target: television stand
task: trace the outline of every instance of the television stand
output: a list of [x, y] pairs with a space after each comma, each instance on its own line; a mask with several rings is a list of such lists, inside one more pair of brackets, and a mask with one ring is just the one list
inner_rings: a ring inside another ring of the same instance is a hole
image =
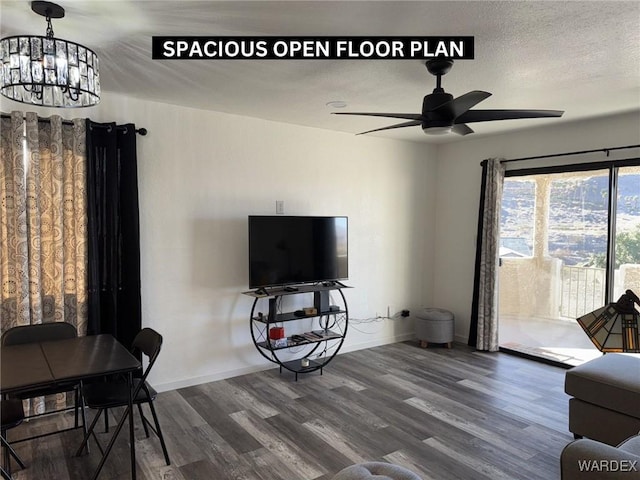
[[[284, 369], [294, 373], [296, 382], [299, 373], [310, 373], [319, 370], [322, 375], [324, 367], [336, 356], [344, 341], [348, 325], [348, 312], [346, 300], [342, 289], [351, 288], [343, 284], [337, 285], [332, 281], [324, 284], [306, 284], [269, 289], [263, 288], [243, 293], [254, 298], [250, 316], [250, 329], [253, 342], [259, 353], [268, 360], [279, 365], [280, 373]], [[302, 310], [298, 307], [291, 311], [280, 311], [283, 297], [305, 294], [313, 299], [313, 306]], [[270, 332], [275, 328], [274, 332], [282, 328], [285, 336], [279, 339], [270, 339]], [[330, 292], [335, 292], [339, 295], [338, 305], [329, 305]]]

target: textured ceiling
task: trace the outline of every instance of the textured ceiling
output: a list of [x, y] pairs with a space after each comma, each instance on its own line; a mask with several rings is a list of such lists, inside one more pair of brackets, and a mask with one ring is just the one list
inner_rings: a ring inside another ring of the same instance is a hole
[[[86, 44], [100, 56], [103, 98], [114, 92], [156, 101], [338, 131], [355, 133], [396, 123], [393, 119], [356, 117], [330, 115], [330, 111], [420, 112], [423, 96], [434, 90], [435, 78], [428, 73], [420, 60], [220, 60], [184, 61], [151, 59], [151, 37], [165, 35], [237, 36], [475, 36], [475, 60], [457, 60], [451, 72], [443, 77], [443, 88], [456, 97], [472, 90], [485, 90], [494, 94], [475, 108], [558, 109], [567, 113], [560, 119], [513, 120], [473, 124], [476, 136], [640, 109], [640, 2], [580, 1], [432, 1], [410, 2], [376, 1], [256, 1], [128, 1], [104, 0], [59, 2], [66, 10], [65, 18], [52, 21], [56, 36]], [[45, 20], [32, 12], [27, 0], [0, 0], [0, 26], [3, 36], [27, 33], [45, 35]], [[427, 137], [418, 126], [371, 134], [384, 137], [418, 141], [461, 140], [459, 136]], [[333, 110], [325, 104], [338, 100], [349, 104], [345, 109]]]

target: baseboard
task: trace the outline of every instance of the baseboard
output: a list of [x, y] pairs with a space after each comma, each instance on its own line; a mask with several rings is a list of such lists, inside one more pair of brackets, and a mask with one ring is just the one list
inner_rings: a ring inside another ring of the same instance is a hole
[[247, 374], [255, 373], [261, 371], [267, 370], [276, 367], [271, 363], [261, 365], [254, 365], [237, 369], [223, 371], [214, 373], [214, 374], [190, 378], [173, 382], [162, 383], [158, 384], [154, 383], [153, 386], [156, 391], [161, 392], [180, 389], [235, 377]]
[[458, 335], [454, 335], [454, 342], [462, 344], [468, 345], [468, 336]]
[[341, 354], [379, 346], [411, 340], [415, 340], [416, 338], [415, 333], [411, 332], [392, 337], [374, 340], [372, 341], [353, 344], [345, 344], [341, 349], [339, 355]]
[[[278, 367], [272, 363], [266, 363], [262, 365], [253, 365], [236, 369], [223, 371], [208, 375], [190, 378], [173, 382], [153, 384], [154, 389], [159, 392], [163, 392], [173, 390], [190, 387], [207, 383], [226, 379], [270, 369]], [[345, 353], [395, 343], [416, 339], [414, 332], [392, 337], [354, 344], [344, 344], [337, 356]]]

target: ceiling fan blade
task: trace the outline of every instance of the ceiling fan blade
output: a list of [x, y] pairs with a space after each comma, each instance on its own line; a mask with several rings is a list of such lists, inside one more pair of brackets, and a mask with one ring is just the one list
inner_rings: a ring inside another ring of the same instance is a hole
[[422, 121], [420, 120], [413, 120], [411, 121], [405, 122], [385, 127], [375, 129], [359, 133], [356, 135], [361, 135], [378, 131], [407, 127], [421, 125]]
[[452, 128], [452, 132], [463, 136], [474, 132], [472, 129], [465, 124], [454, 124]]
[[455, 124], [464, 123], [479, 122], [500, 120], [532, 118], [555, 117], [561, 117], [565, 111], [551, 110], [470, 110], [455, 119]]
[[405, 119], [409, 120], [422, 121], [422, 114], [396, 113], [378, 113], [356, 112], [332, 112], [332, 114], [339, 115], [347, 115], [370, 116]]
[[463, 95], [441, 105], [432, 111], [437, 112], [441, 109], [451, 109], [453, 118], [460, 116], [479, 103], [492, 95], [491, 93], [483, 91], [472, 91]]

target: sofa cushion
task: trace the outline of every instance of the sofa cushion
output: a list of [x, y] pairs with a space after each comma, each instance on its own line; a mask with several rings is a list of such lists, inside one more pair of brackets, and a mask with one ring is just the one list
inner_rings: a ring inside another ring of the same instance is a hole
[[640, 434], [635, 436], [631, 437], [623, 442], [618, 446], [618, 449], [635, 455], [640, 457]]
[[418, 475], [403, 467], [398, 465], [382, 462], [368, 462], [349, 466], [339, 472], [332, 480], [421, 480]]
[[561, 453], [561, 480], [640, 480], [640, 457], [618, 448], [587, 439], [581, 439], [568, 444]]
[[584, 401], [610, 409], [640, 419], [640, 358], [636, 356], [610, 353], [568, 370], [565, 377], [565, 392]]

